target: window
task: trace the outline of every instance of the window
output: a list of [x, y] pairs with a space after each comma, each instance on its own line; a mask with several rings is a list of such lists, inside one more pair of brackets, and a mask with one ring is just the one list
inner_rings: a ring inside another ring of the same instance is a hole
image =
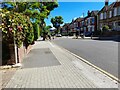
[[118, 8], [118, 14], [116, 15], [120, 15], [120, 5]]
[[112, 16], [112, 11], [109, 11], [109, 18], [113, 17]]
[[92, 31], [94, 31], [94, 26], [92, 26]]
[[100, 30], [102, 30], [103, 25], [104, 24], [100, 23]]
[[88, 27], [88, 31], [90, 31], [90, 27]]
[[116, 26], [116, 22], [113, 22], [113, 26], [115, 27]]
[[86, 32], [86, 27], [84, 27], [84, 31]]
[[100, 19], [103, 19], [103, 13], [100, 14]]
[[84, 21], [82, 21], [82, 27], [84, 25]]
[[106, 19], [106, 12], [104, 12], [104, 19]]
[[114, 8], [114, 16], [118, 15], [117, 14], [117, 8]]
[[94, 24], [95, 20], [93, 16], [91, 19], [91, 23]]
[[90, 25], [90, 18], [88, 18], [88, 25]]

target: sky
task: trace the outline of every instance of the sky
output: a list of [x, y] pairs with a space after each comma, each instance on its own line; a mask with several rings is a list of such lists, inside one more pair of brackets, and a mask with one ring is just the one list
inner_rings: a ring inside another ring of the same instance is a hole
[[50, 21], [52, 17], [58, 16], [62, 16], [64, 20], [64, 23], [70, 23], [72, 20], [73, 19], [80, 17], [83, 17], [83, 12], [85, 17], [86, 16], [89, 9], [90, 11], [94, 10], [98, 10], [102, 9], [103, 5], [104, 7], [104, 2], [58, 2], [59, 4], [59, 6], [52, 11], [51, 12], [48, 18], [48, 19], [45, 20], [47, 26], [48, 25], [52, 25]]

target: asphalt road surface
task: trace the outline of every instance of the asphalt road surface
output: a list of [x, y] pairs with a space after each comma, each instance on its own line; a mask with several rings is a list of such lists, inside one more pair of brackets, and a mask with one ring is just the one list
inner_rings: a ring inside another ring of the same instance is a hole
[[95, 65], [106, 71], [115, 76], [118, 77], [118, 42], [107, 40], [109, 41], [105, 40], [107, 41], [86, 39], [82, 40], [84, 39], [80, 39], [64, 38], [60, 38], [53, 41], [53, 42], [58, 45], [64, 48], [81, 57], [85, 59]]

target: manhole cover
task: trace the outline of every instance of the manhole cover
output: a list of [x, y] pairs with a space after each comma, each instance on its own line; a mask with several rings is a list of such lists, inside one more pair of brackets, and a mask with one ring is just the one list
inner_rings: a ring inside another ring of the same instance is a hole
[[45, 54], [50, 54], [52, 52], [48, 51], [45, 51]]

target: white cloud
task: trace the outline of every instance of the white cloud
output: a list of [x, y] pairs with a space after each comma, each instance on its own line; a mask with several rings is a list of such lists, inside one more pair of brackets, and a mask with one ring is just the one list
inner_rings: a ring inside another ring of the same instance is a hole
[[74, 20], [78, 18], [76, 17], [74, 17]]
[[83, 15], [79, 16], [82, 18], [83, 18]]

